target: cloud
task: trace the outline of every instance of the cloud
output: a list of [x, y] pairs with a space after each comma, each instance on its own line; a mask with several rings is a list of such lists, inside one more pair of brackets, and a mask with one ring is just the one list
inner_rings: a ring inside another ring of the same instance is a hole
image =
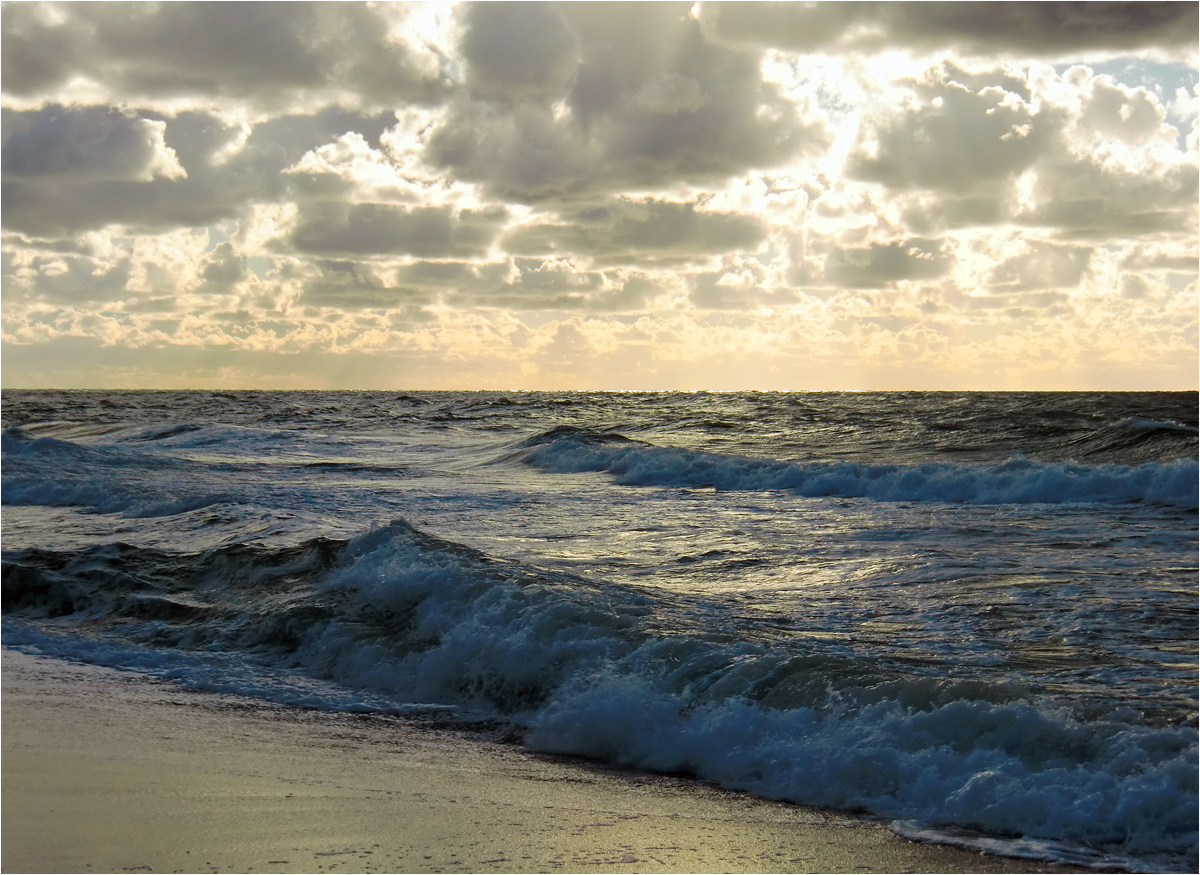
[[753, 249], [766, 238], [766, 227], [760, 219], [739, 213], [699, 211], [693, 203], [626, 198], [564, 214], [560, 221], [523, 225], [506, 234], [501, 243], [505, 250], [516, 255], [552, 255], [558, 253], [575, 253], [609, 264], [644, 264], [677, 262], [735, 250]]
[[1114, 137], [1128, 143], [1139, 145], [1147, 142], [1162, 131], [1166, 117], [1166, 110], [1153, 95], [1144, 88], [1127, 89], [1108, 76], [1095, 77], [1091, 93], [1086, 99], [1081, 121], [1102, 136]]
[[143, 110], [146, 119], [101, 107], [69, 108], [51, 104], [37, 111], [4, 113], [3, 176], [3, 227], [37, 236], [62, 236], [116, 224], [149, 231], [201, 226], [239, 217], [249, 204], [283, 200], [293, 181], [283, 172], [309, 151], [350, 131], [378, 144], [384, 128], [395, 121], [393, 113], [365, 116], [332, 107], [304, 116], [287, 115], [264, 121], [245, 131], [208, 112], [188, 111], [169, 117]]
[[859, 2], [855, 3], [703, 2], [697, 15], [708, 38], [727, 44], [765, 46], [801, 51], [874, 51], [897, 46], [919, 51], [953, 50], [969, 54], [1013, 53], [1029, 57], [1057, 56], [1088, 51], [1125, 52], [1142, 48], [1193, 47], [1200, 22], [1195, 4], [1166, 2], [928, 3]]
[[925, 235], [945, 229], [1013, 224], [1057, 229], [1064, 235], [1089, 238], [1187, 230], [1195, 224], [1197, 175], [1194, 154], [1179, 150], [1177, 130], [1167, 123], [1165, 108], [1146, 88], [1128, 88], [1079, 65], [1059, 76], [1048, 68], [1032, 68], [1020, 79], [1009, 69], [970, 73], [948, 63], [905, 82], [913, 99], [896, 113], [879, 115], [863, 128], [847, 159], [846, 173], [859, 180], [878, 183], [901, 196], [909, 227]]
[[800, 297], [794, 289], [783, 287], [768, 288], [761, 284], [760, 277], [747, 276], [745, 272], [714, 271], [695, 274], [691, 277], [692, 287], [688, 300], [699, 310], [719, 310], [744, 312], [773, 307], [789, 307], [799, 302]]
[[481, 262], [417, 261], [395, 268], [392, 281], [399, 286], [426, 293], [446, 307], [467, 309], [476, 307], [514, 311], [559, 311], [638, 312], [672, 292], [680, 293], [680, 284], [640, 271], [621, 268], [602, 270], [580, 269], [570, 258], [517, 258], [500, 261]]
[[475, 94], [503, 99], [554, 99], [561, 96], [574, 77], [580, 61], [579, 41], [555, 6], [547, 3], [512, 2], [501, 5], [493, 3], [474, 3], [466, 6], [465, 31], [460, 47], [468, 66], [467, 85]]
[[1037, 174], [1034, 202], [1022, 205], [1010, 215], [1013, 223], [1057, 230], [1065, 236], [1098, 239], [1127, 238], [1171, 232], [1195, 233], [1197, 211], [1195, 194], [1200, 182], [1195, 164], [1181, 163], [1147, 172], [1100, 166], [1085, 161], [1062, 163], [1047, 172]]
[[[491, 196], [532, 203], [593, 195], [627, 188], [660, 189], [680, 181], [720, 181], [749, 168], [773, 166], [807, 150], [820, 152], [831, 140], [820, 117], [808, 117], [773, 84], [763, 80], [758, 52], [717, 47], [706, 41], [682, 4], [603, 5], [577, 4], [520, 6], [513, 11], [487, 3], [467, 8], [462, 48], [473, 97], [459, 97], [430, 139], [428, 159], [457, 178], [481, 184]], [[544, 42], [513, 38], [514, 28], [548, 35]]]
[[358, 105], [386, 105], [401, 102], [436, 102], [445, 98], [451, 83], [434, 57], [394, 37], [389, 14], [405, 12], [405, 7], [342, 3], [236, 3], [179, 2], [166, 4], [12, 3], [3, 6], [3, 93], [24, 98], [50, 98], [81, 78], [119, 99], [146, 100], [186, 97], [246, 101], [258, 106], [277, 108], [315, 99]]
[[336, 202], [302, 204], [297, 225], [287, 241], [295, 251], [307, 254], [357, 256], [392, 255], [413, 255], [425, 258], [466, 258], [486, 255], [507, 215], [501, 207], [482, 211], [465, 209], [457, 211], [450, 207], [407, 207], [390, 204], [349, 204]]
[[433, 295], [401, 285], [394, 285], [388, 281], [387, 273], [375, 265], [354, 261], [321, 259], [303, 266], [302, 294], [297, 298], [297, 304], [304, 306], [332, 308], [336, 310], [388, 310], [406, 308], [412, 313], [419, 313], [422, 307], [435, 301]]
[[1181, 246], [1144, 244], [1136, 245], [1127, 250], [1121, 261], [1121, 268], [1135, 271], [1154, 270], [1169, 270], [1195, 273], [1200, 267], [1200, 256], [1197, 252], [1196, 240], [1192, 239]]
[[1195, 4], [582, 4], [578, 3], [98, 4], [16, 3], [0, 6], [3, 333], [6, 381], [59, 382], [56, 356], [81, 355], [70, 380], [151, 380], [168, 371], [188, 385], [263, 374], [288, 384], [384, 385], [381, 370], [425, 386], [767, 387], [1083, 387], [1103, 373], [1117, 385], [1195, 385], [1199, 115]]
[[213, 293], [226, 293], [249, 275], [245, 257], [238, 253], [228, 241], [218, 244], [209, 255], [201, 273], [202, 285], [199, 291]]
[[945, 66], [931, 70], [925, 79], [911, 84], [924, 101], [893, 116], [882, 118], [865, 131], [847, 163], [847, 172], [855, 178], [881, 183], [892, 189], [927, 188], [962, 195], [997, 193], [1000, 186], [1036, 162], [1047, 149], [1065, 122], [1064, 115], [1052, 107], [1035, 108], [1017, 91], [1009, 91], [1003, 86], [1021, 86], [1004, 73], [990, 78], [996, 83], [977, 88], [979, 77], [969, 86], [961, 83], [958, 69]]
[[22, 253], [19, 257], [14, 250], [4, 250], [2, 278], [6, 311], [18, 303], [49, 304], [80, 304], [115, 300], [125, 295], [132, 272], [132, 264], [128, 257], [106, 262], [81, 255], [61, 255]]
[[11, 113], [6, 121], [15, 122], [19, 129], [5, 137], [0, 167], [5, 178], [31, 179], [50, 176], [81, 181], [112, 180], [148, 182], [155, 178], [179, 179], [187, 176], [173, 149], [166, 145], [164, 138], [165, 124], [103, 107], [71, 108], [49, 107], [18, 119]]
[[872, 243], [868, 247], [834, 248], [825, 261], [825, 277], [832, 285], [848, 288], [875, 288], [902, 280], [924, 280], [937, 278], [945, 274], [953, 265], [953, 257], [943, 250], [942, 240], [912, 238], [884, 244]]
[[989, 286], [996, 291], [1020, 291], [1073, 288], [1079, 285], [1089, 266], [1093, 251], [1090, 247], [1058, 245], [1043, 241], [1022, 241], [1016, 250], [992, 269], [989, 279]]

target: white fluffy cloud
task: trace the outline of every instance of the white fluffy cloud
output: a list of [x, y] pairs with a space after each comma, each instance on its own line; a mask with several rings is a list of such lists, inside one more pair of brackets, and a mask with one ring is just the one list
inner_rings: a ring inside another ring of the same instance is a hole
[[2, 4], [3, 350], [7, 385], [385, 385], [422, 387], [1111, 388], [1195, 387], [1197, 344], [1197, 16], [1195, 4], [402, 3]]

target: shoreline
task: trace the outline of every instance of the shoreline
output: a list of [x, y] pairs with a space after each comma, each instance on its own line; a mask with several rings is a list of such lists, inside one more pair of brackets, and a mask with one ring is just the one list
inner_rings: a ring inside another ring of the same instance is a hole
[[905, 840], [882, 823], [850, 814], [773, 802], [698, 781], [536, 753], [400, 717], [308, 711], [225, 694], [195, 692], [149, 676], [2, 649], [3, 836], [0, 869], [4, 872], [120, 871], [249, 872], [1084, 872], [1093, 870]]

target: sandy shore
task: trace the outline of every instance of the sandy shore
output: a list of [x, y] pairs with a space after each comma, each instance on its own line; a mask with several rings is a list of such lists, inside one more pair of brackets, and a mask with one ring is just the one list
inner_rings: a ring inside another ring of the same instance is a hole
[[521, 749], [389, 717], [331, 714], [276, 707], [244, 698], [195, 693], [143, 676], [36, 657], [5, 649], [2, 658], [3, 833], [0, 865], [4, 872], [209, 871], [278, 872], [718, 872], [1061, 872], [1078, 870], [905, 841], [880, 824], [840, 814], [774, 803], [685, 780], [530, 754]]

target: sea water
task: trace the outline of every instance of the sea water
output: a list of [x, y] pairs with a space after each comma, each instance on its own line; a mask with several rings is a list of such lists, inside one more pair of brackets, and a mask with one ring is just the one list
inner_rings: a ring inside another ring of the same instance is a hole
[[528, 747], [702, 778], [774, 799], [847, 809], [886, 819], [904, 836], [1103, 867], [1189, 871], [1197, 869], [1197, 395], [1193, 393], [426, 393], [3, 392], [3, 646], [153, 673], [200, 690], [230, 691], [312, 708], [391, 712], [438, 709], [445, 719], [499, 724]]

